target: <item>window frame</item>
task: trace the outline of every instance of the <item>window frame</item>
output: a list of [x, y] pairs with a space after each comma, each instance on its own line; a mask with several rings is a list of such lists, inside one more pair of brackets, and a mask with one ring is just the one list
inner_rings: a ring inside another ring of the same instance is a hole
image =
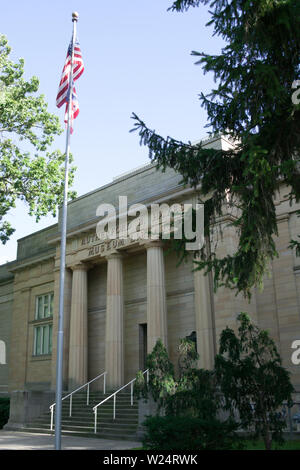
[[[53, 324], [48, 322], [43, 324], [35, 325], [34, 328], [34, 333], [33, 352], [33, 356], [36, 357], [44, 356], [53, 354], [52, 353], [52, 344]], [[45, 332], [46, 328], [48, 331], [46, 339], [47, 349], [44, 349]], [[38, 347], [37, 343], [38, 339], [38, 331], [40, 331], [40, 340], [39, 353], [37, 348]]]
[[[54, 293], [50, 292], [45, 294], [39, 295], [36, 296], [35, 309], [35, 315], [34, 319], [37, 320], [47, 320], [51, 318], [53, 318], [53, 311]], [[42, 314], [40, 317], [39, 306], [39, 300], [42, 299]], [[45, 310], [46, 306], [48, 308], [48, 312], [49, 313], [45, 314]], [[47, 302], [45, 302], [45, 299], [47, 299]]]
[[35, 308], [33, 334], [33, 357], [48, 356], [52, 354], [53, 334], [53, 314], [54, 292], [52, 291], [44, 294], [37, 295], [35, 299]]

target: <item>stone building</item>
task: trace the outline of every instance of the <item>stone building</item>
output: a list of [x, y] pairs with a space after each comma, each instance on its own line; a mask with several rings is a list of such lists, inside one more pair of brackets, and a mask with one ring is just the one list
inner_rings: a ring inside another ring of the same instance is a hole
[[[265, 279], [263, 291], [254, 291], [250, 303], [233, 291], [223, 288], [214, 293], [212, 287], [212, 279], [198, 271], [194, 272], [192, 259], [177, 266], [178, 260], [173, 253], [167, 253], [160, 241], [135, 240], [124, 243], [120, 240], [102, 241], [96, 236], [97, 208], [101, 203], [109, 203], [117, 207], [119, 195], [128, 197], [128, 205], [141, 203], [149, 206], [154, 203], [195, 203], [198, 191], [181, 185], [181, 177], [170, 169], [163, 173], [150, 164], [115, 179], [111, 183], [78, 198], [68, 204], [67, 244], [64, 305], [64, 351], [63, 384], [64, 390], [71, 390], [107, 370], [108, 388], [113, 390], [133, 379], [139, 369], [145, 369], [145, 355], [151, 350], [158, 338], [162, 338], [168, 349], [171, 360], [176, 364], [177, 348], [180, 339], [195, 332], [201, 367], [212, 368], [220, 333], [227, 325], [235, 329], [237, 313], [247, 311], [259, 326], [268, 330], [277, 343], [284, 365], [291, 371], [293, 384], [300, 391], [300, 367], [291, 363], [292, 341], [300, 339], [300, 260], [288, 246], [290, 239], [300, 234], [300, 218], [296, 216], [297, 205], [290, 206], [284, 188], [276, 199], [279, 235], [275, 242], [280, 256], [271, 263], [269, 276]], [[10, 425], [19, 425], [48, 407], [54, 400], [56, 370], [59, 286], [60, 227], [59, 223], [18, 240], [17, 260], [0, 267], [0, 391], [11, 395]], [[218, 248], [220, 256], [231, 252], [236, 242], [236, 235], [233, 228], [227, 228], [219, 241]], [[206, 146], [227, 148], [232, 144], [222, 137], [207, 141]], [[217, 222], [224, 227], [232, 217], [224, 204], [224, 216]]]

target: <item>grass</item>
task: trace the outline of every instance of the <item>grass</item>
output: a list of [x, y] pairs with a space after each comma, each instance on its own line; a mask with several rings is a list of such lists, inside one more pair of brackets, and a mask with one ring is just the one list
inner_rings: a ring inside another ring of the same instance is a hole
[[[284, 446], [279, 446], [273, 443], [272, 448], [272, 449], [277, 450], [300, 450], [300, 440], [288, 440], [282, 445]], [[247, 441], [246, 446], [246, 450], [265, 450], [265, 447], [263, 441], [257, 441], [255, 442], [251, 441]]]
[[[282, 445], [284, 446], [280, 446], [273, 444], [272, 448], [275, 450], [300, 450], [300, 440], [288, 440]], [[265, 447], [263, 441], [253, 441], [247, 440], [246, 442], [246, 446], [244, 450], [265, 450]], [[130, 450], [148, 450], [147, 448], [141, 447], [138, 447]]]

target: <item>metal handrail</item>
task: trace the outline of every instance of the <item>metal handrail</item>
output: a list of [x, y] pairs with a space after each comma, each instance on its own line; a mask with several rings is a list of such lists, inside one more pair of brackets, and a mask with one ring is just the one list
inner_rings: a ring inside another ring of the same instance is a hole
[[[113, 418], [115, 421], [116, 411], [116, 395], [121, 391], [130, 385], [131, 385], [131, 406], [133, 406], [133, 385], [136, 380], [136, 378], [133, 379], [133, 380], [129, 382], [125, 385], [120, 388], [109, 396], [93, 407], [94, 417], [94, 433], [98, 432], [97, 431], [97, 411], [99, 406], [100, 406], [111, 398], [113, 397], [114, 398], [113, 411]], [[149, 369], [148, 369], [143, 372], [143, 376], [145, 373], [147, 376], [147, 384], [149, 381]]]
[[[74, 390], [70, 393], [64, 397], [63, 396], [62, 401], [70, 397], [70, 401], [69, 414], [70, 418], [72, 415], [72, 400], [73, 394], [86, 387], [87, 387], [87, 405], [89, 405], [90, 385], [90, 384], [98, 379], [103, 376], [104, 376], [103, 392], [105, 395], [106, 391], [106, 377], [107, 373], [106, 371], [91, 380], [83, 385]], [[49, 408], [50, 408], [51, 416], [50, 429], [52, 432], [53, 428], [53, 422], [54, 408], [56, 404], [57, 403], [53, 403]]]

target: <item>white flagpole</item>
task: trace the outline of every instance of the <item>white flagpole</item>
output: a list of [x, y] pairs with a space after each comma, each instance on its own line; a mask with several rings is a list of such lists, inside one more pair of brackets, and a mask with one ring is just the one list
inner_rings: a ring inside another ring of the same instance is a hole
[[63, 371], [63, 348], [64, 326], [64, 291], [65, 269], [66, 239], [67, 206], [68, 192], [68, 168], [70, 149], [70, 135], [71, 113], [73, 86], [73, 74], [74, 48], [76, 37], [76, 27], [79, 14], [73, 11], [72, 16], [73, 28], [72, 43], [71, 66], [69, 81], [68, 100], [68, 113], [66, 139], [65, 164], [64, 198], [63, 200], [61, 226], [61, 241], [60, 264], [59, 310], [57, 344], [56, 382], [55, 433], [55, 450], [61, 450], [61, 427], [62, 405], [62, 393]]

